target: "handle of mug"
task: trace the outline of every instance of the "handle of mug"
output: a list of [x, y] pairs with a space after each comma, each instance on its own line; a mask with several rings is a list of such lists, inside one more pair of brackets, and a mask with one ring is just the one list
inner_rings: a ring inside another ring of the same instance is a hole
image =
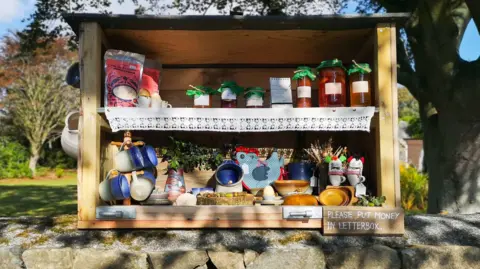
[[137, 176], [137, 172], [135, 171], [133, 171], [131, 175], [132, 175], [132, 182], [135, 181], [139, 180], [138, 179]]
[[121, 174], [120, 173], [117, 169], [110, 169], [112, 170], [108, 171], [107, 176], [106, 174], [105, 180], [109, 180], [110, 176], [113, 172], [117, 172], [117, 174]]
[[346, 181], [346, 177], [345, 176], [341, 176], [341, 183], [344, 183]]
[[167, 104], [167, 108], [172, 108], [172, 105], [171, 104]]
[[360, 182], [358, 183], [362, 183], [365, 182], [366, 178], [364, 176], [360, 176]]

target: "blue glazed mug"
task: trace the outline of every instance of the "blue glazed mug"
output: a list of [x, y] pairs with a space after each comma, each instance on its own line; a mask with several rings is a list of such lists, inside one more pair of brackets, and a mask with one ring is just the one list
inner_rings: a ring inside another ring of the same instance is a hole
[[288, 179], [295, 180], [310, 180], [310, 179], [313, 175], [315, 166], [311, 163], [307, 162], [297, 162], [295, 163], [289, 163], [288, 166]]
[[234, 185], [242, 180], [244, 173], [242, 168], [233, 161], [231, 160], [227, 160], [217, 168], [215, 175], [217, 182], [224, 186], [229, 186]]
[[114, 199], [116, 200], [122, 200], [126, 199], [130, 197], [130, 189], [127, 177], [124, 175], [119, 173], [118, 175], [112, 178], [111, 177], [110, 184], [111, 193]]
[[128, 151], [134, 170], [139, 170], [145, 168], [145, 161], [143, 157], [143, 155], [141, 151], [138, 147], [134, 146], [132, 146]]
[[139, 170], [143, 168], [145, 163], [143, 156], [139, 148], [134, 146], [127, 150], [124, 149], [124, 144], [121, 145], [120, 150], [116, 155], [115, 158], [116, 169], [121, 172], [126, 173], [133, 172], [131, 171]]
[[152, 146], [148, 145], [144, 145], [144, 146], [140, 148], [141, 153], [144, 161], [144, 168], [154, 167], [158, 165], [158, 161], [155, 149]]

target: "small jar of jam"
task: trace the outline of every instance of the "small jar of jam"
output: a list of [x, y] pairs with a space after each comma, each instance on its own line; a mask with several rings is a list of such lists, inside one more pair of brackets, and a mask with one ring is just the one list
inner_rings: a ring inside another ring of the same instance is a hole
[[224, 108], [236, 108], [237, 106], [237, 96], [241, 95], [242, 91], [243, 93], [243, 88], [237, 85], [237, 83], [233, 81], [227, 81], [223, 83], [222, 83], [218, 91], [221, 95], [221, 107]]
[[306, 66], [299, 66], [295, 72], [295, 74], [292, 79], [297, 81], [297, 98], [296, 107], [301, 108], [310, 107], [312, 106], [311, 97], [311, 88], [312, 82], [315, 78], [315, 75], [312, 73], [310, 68]]
[[354, 63], [348, 71], [349, 78], [350, 98], [350, 107], [363, 107], [372, 105], [371, 94], [371, 90], [370, 77], [371, 69], [368, 64], [364, 63], [357, 64], [354, 60]]
[[319, 86], [319, 107], [343, 107], [347, 106], [346, 102], [347, 98], [346, 79], [346, 72], [341, 60], [336, 59], [334, 60], [323, 61], [317, 68], [319, 72], [319, 76], [318, 80]]
[[191, 89], [187, 90], [186, 95], [192, 97], [194, 100], [194, 108], [211, 108], [212, 106], [212, 95], [216, 93], [216, 91], [209, 87], [203, 86], [194, 86], [190, 85]]
[[263, 108], [264, 96], [265, 92], [263, 88], [259, 87], [250, 87], [248, 88], [247, 88], [244, 94], [245, 100], [246, 98], [246, 108]]

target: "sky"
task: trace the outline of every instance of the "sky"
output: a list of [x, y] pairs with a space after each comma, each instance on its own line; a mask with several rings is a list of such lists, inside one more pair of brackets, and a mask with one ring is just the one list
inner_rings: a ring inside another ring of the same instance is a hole
[[[0, 0], [0, 36], [3, 36], [9, 33], [9, 31], [21, 30], [25, 25], [25, 23], [21, 21], [34, 11], [35, 0]], [[476, 60], [480, 55], [480, 36], [472, 20], [468, 26], [461, 44], [459, 51], [462, 58], [468, 61]], [[120, 5], [115, 1], [111, 1], [114, 2], [109, 10], [110, 11], [117, 14], [129, 14], [133, 13], [134, 7], [130, 1], [125, 1], [124, 5]], [[354, 8], [350, 8], [345, 12], [353, 12]]]

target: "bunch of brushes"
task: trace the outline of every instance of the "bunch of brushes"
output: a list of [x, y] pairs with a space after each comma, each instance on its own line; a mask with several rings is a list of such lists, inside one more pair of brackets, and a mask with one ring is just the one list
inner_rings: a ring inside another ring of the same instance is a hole
[[317, 140], [309, 146], [311, 147], [303, 150], [307, 153], [311, 160], [317, 164], [317, 166], [321, 166], [324, 163], [329, 163], [335, 155], [342, 162], [344, 166], [346, 166], [346, 162], [348, 155], [348, 151], [347, 147], [339, 147], [334, 150], [333, 144], [333, 140], [331, 137], [327, 142], [322, 144]]

